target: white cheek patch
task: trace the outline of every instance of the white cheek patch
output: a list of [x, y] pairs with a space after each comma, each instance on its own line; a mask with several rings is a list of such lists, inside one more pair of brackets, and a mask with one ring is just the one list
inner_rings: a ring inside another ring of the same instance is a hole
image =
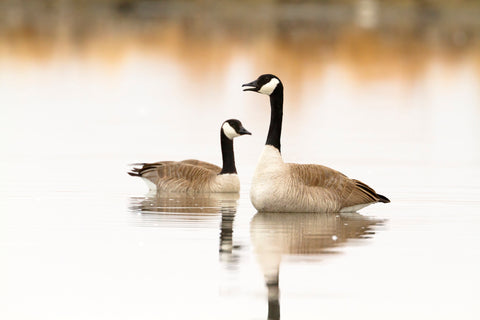
[[263, 94], [270, 95], [275, 89], [279, 83], [279, 80], [275, 78], [272, 78], [269, 82], [262, 86], [258, 92]]
[[236, 137], [240, 136], [233, 127], [232, 128], [228, 122], [225, 122], [222, 127], [222, 129], [225, 135], [231, 140]]

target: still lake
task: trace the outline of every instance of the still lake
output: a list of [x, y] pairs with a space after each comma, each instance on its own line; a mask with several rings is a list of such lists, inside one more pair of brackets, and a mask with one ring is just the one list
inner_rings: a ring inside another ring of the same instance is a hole
[[[110, 50], [79, 55], [58, 51], [46, 57], [3, 53], [0, 65], [0, 261], [0, 318], [6, 319], [233, 319], [329, 319], [479, 319], [480, 277], [480, 65], [478, 50], [452, 56], [428, 51], [418, 60], [398, 62], [399, 56], [387, 52], [356, 65], [347, 55], [335, 55], [293, 63], [294, 54], [277, 43], [255, 43], [248, 47], [230, 44], [220, 51], [197, 46], [173, 33], [158, 47], [146, 49], [126, 45], [117, 57], [115, 44], [102, 44]], [[391, 199], [392, 203], [371, 205], [356, 214], [258, 214], [247, 197], [254, 168], [265, 141], [269, 118], [268, 98], [241, 90], [241, 85], [266, 72], [278, 75], [286, 85], [282, 150], [285, 161], [327, 165], [364, 182]], [[148, 195], [143, 181], [127, 176], [128, 163], [195, 158], [220, 164], [219, 127], [228, 118], [238, 118], [253, 135], [235, 139], [236, 160], [242, 188], [240, 195]], [[379, 65], [392, 72], [386, 73], [367, 67]]]

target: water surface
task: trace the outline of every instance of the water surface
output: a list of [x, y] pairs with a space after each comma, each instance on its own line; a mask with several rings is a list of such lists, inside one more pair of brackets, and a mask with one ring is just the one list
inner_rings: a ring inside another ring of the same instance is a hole
[[[381, 319], [475, 319], [479, 318], [480, 214], [480, 94], [478, 27], [464, 10], [455, 27], [445, 21], [446, 8], [435, 9], [426, 24], [387, 23], [390, 9], [381, 8], [374, 23], [350, 20], [353, 10], [334, 7], [324, 19], [318, 11], [291, 24], [291, 10], [277, 9], [275, 23], [264, 25], [260, 34], [250, 32], [257, 15], [243, 21], [242, 14], [231, 14], [232, 24], [224, 24], [223, 15], [213, 13], [208, 21], [203, 10], [195, 21], [182, 18], [196, 11], [170, 11], [166, 17], [141, 7], [101, 11], [90, 21], [82, 16], [65, 2], [57, 21], [50, 19], [48, 6], [38, 9], [48, 23], [16, 6], [0, 28], [4, 37], [0, 43], [0, 259], [0, 317], [7, 319], [243, 319], [343, 319], [360, 318]], [[248, 197], [251, 178], [265, 139], [269, 117], [267, 97], [241, 91], [241, 85], [268, 71], [280, 76], [286, 88], [282, 151], [285, 161], [324, 164], [370, 185], [393, 201], [368, 207], [355, 214], [257, 214]], [[220, 164], [219, 126], [227, 118], [238, 118], [253, 135], [235, 140], [235, 150], [242, 191], [239, 195], [149, 195], [142, 181], [126, 175], [127, 163], [195, 158]], [[405, 6], [399, 15], [420, 23]]]

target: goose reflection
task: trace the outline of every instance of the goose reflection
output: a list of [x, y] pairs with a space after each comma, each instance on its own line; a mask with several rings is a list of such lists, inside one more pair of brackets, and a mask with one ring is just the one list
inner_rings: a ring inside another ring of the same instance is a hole
[[157, 227], [192, 227], [197, 228], [210, 222], [214, 222], [218, 219], [218, 215], [221, 214], [219, 242], [219, 248], [220, 260], [232, 263], [238, 262], [238, 258], [233, 253], [233, 226], [238, 204], [239, 193], [210, 193], [190, 195], [177, 193], [150, 193], [143, 197], [131, 197], [129, 209], [136, 214], [133, 222], [136, 226]]
[[382, 220], [365, 217], [357, 213], [342, 214], [328, 213], [258, 213], [252, 218], [250, 231], [252, 243], [257, 260], [263, 273], [268, 292], [268, 319], [280, 319], [279, 288], [279, 269], [283, 257], [289, 255], [314, 255], [326, 257], [326, 255], [336, 253], [336, 248], [344, 246], [349, 239], [362, 239], [371, 238], [374, 234], [374, 226], [383, 224]]

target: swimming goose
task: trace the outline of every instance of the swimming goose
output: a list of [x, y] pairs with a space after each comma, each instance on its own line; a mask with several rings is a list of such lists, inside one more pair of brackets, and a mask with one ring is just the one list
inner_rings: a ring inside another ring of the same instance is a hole
[[142, 178], [149, 187], [151, 191], [174, 192], [204, 193], [213, 192], [239, 192], [240, 188], [240, 184], [236, 169], [234, 157], [233, 142], [233, 138], [243, 135], [250, 135], [251, 133], [245, 129], [240, 121], [235, 119], [229, 119], [222, 123], [220, 132], [220, 136], [223, 164], [223, 168], [207, 162], [191, 159], [177, 162], [175, 161], [164, 161], [152, 163], [145, 163], [137, 164], [142, 167], [133, 168], [128, 174], [132, 176], [137, 176]]
[[389, 203], [389, 199], [382, 195], [378, 194], [371, 188], [358, 180], [352, 179], [337, 171], [321, 165], [285, 163], [282, 158], [280, 150], [280, 142], [283, 112], [283, 85], [279, 78], [271, 74], [265, 74], [253, 81], [243, 85], [245, 91], [253, 91], [270, 96], [271, 113], [270, 124], [265, 146], [255, 170], [250, 192], [250, 198], [253, 205], [259, 212], [354, 212], [364, 207], [377, 202]]

